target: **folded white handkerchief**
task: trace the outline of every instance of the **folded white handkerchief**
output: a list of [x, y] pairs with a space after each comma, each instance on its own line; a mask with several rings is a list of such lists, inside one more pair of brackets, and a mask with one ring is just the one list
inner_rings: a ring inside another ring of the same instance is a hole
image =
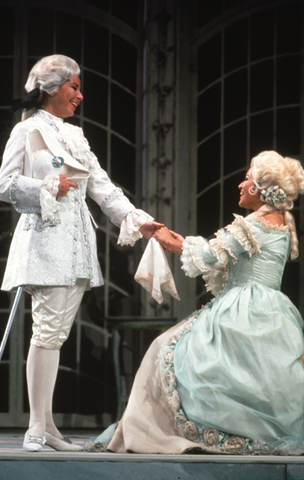
[[144, 252], [134, 278], [141, 286], [147, 290], [156, 301], [160, 304], [163, 300], [162, 290], [167, 292], [175, 298], [180, 300], [170, 268], [166, 257], [163, 248], [155, 238], [151, 238]]

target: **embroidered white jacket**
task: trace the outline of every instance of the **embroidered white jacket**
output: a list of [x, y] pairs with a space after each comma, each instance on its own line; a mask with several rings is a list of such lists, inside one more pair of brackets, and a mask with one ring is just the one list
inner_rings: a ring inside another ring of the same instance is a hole
[[[97, 257], [96, 236], [85, 199], [87, 193], [96, 202], [116, 226], [131, 226], [131, 235], [132, 241], [142, 236], [137, 232], [140, 225], [153, 218], [134, 207], [120, 189], [111, 182], [107, 174], [100, 166], [96, 157], [91, 151], [81, 129], [68, 123], [42, 110], [38, 110], [32, 117], [16, 125], [12, 132], [4, 153], [0, 174], [0, 200], [12, 203], [21, 216], [17, 225], [12, 241], [2, 287], [3, 290], [10, 290], [20, 285], [74, 285], [77, 278], [89, 278], [91, 287], [103, 285], [103, 278]], [[50, 188], [44, 189], [47, 179], [55, 180], [62, 173], [67, 173], [77, 181], [79, 188], [72, 188], [65, 197], [56, 197]], [[41, 208], [45, 203], [47, 207], [42, 217]], [[46, 200], [41, 193], [49, 195]], [[121, 244], [128, 243], [122, 239]]]

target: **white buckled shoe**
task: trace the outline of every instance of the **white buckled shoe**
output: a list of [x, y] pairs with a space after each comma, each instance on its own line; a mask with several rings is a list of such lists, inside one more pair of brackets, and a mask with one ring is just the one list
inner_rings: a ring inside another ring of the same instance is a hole
[[83, 451], [83, 446], [77, 444], [72, 442], [71, 441], [70, 439], [64, 436], [60, 439], [46, 432], [45, 433], [45, 444], [49, 446], [58, 451]]
[[45, 442], [45, 438], [31, 434], [27, 431], [24, 438], [23, 445], [23, 449], [30, 452], [37, 452], [41, 451], [43, 446]]

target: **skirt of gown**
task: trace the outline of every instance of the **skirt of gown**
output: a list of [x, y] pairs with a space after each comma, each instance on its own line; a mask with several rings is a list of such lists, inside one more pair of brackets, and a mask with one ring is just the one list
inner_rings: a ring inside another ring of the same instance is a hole
[[113, 435], [113, 426], [87, 445], [89, 450], [105, 444], [113, 452], [158, 453], [175, 454], [188, 452], [236, 454], [304, 454], [304, 369], [300, 358], [304, 353], [302, 326], [303, 321], [298, 311], [287, 297], [279, 291], [257, 285], [246, 285], [233, 288], [157, 338], [147, 352], [137, 373], [126, 410]]

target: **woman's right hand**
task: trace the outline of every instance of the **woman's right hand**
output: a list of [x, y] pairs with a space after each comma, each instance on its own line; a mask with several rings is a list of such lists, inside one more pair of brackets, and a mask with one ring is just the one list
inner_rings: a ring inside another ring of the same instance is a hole
[[183, 235], [178, 234], [171, 230], [170, 230], [166, 227], [162, 227], [155, 231], [154, 235], [153, 236], [167, 251], [181, 255], [182, 253], [182, 246], [184, 239]]
[[77, 183], [68, 180], [68, 175], [60, 174], [59, 177], [60, 183], [59, 181], [58, 190], [57, 196], [64, 197], [69, 191], [71, 187], [76, 188], [78, 187]]

